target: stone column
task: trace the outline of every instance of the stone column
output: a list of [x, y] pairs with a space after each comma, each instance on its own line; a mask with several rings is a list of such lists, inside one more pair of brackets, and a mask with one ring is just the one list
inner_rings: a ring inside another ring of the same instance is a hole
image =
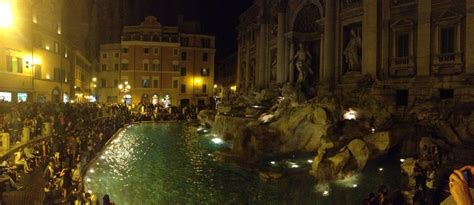
[[[290, 63], [292, 64], [288, 66], [291, 66], [287, 69], [288, 75], [288, 82], [293, 82], [294, 78], [294, 68], [295, 70], [294, 65], [295, 67], [294, 63]], [[294, 58], [295, 52], [295, 43], [294, 43], [292, 38], [288, 40], [290, 41], [290, 47], [289, 58], [292, 59]]]
[[417, 38], [417, 56], [416, 60], [417, 64], [417, 72], [416, 72], [418, 76], [428, 76], [430, 73], [430, 65], [431, 43], [431, 0], [418, 0], [418, 15]]
[[474, 36], [472, 35], [474, 32], [474, 0], [466, 0], [466, 29], [465, 33], [469, 35], [465, 35], [466, 41], [466, 49], [465, 53], [466, 59], [465, 58], [466, 64], [466, 73], [470, 74], [474, 74]]
[[377, 73], [377, 45], [378, 41], [377, 36], [377, 1], [367, 0], [363, 1], [363, 9], [364, 11], [362, 27], [362, 74], [370, 74], [375, 80]]
[[335, 35], [336, 37], [335, 30], [335, 17], [336, 13], [335, 6], [336, 1], [326, 1], [324, 25], [324, 30], [323, 41], [324, 49], [323, 56], [324, 54], [322, 73], [322, 84], [326, 86], [333, 87], [335, 80]]
[[277, 83], [281, 84], [285, 82], [286, 78], [285, 73], [285, 39], [284, 35], [286, 22], [285, 24], [285, 15], [286, 5], [285, 1], [281, 1], [283, 2], [279, 5], [278, 12], [278, 16], [277, 37]]
[[257, 79], [256, 84], [259, 89], [264, 88], [266, 87], [267, 83], [266, 61], [267, 48], [267, 44], [266, 37], [267, 33], [266, 31], [267, 25], [265, 21], [261, 19], [260, 28], [259, 39], [258, 56], [256, 72], [257, 70]]
[[236, 77], [236, 81], [235, 83], [239, 88], [240, 90], [240, 84], [239, 86], [240, 80], [244, 76], [240, 76], [241, 72], [241, 63], [242, 65], [241, 58], [241, 52], [242, 50], [240, 42], [243, 39], [239, 38], [238, 39], [238, 44], [237, 57], [236, 74], [235, 72]]
[[246, 88], [245, 91], [246, 91], [249, 81], [248, 75], [249, 71], [250, 51], [250, 47], [251, 35], [250, 33], [254, 31], [249, 31], [247, 32], [246, 45], [246, 53], [244, 71], [244, 77], [243, 75], [244, 81], [244, 88]]

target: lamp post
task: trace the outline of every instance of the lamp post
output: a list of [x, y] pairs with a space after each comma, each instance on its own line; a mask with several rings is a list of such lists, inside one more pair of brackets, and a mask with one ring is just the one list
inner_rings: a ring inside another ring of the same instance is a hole
[[127, 82], [129, 81], [125, 81], [124, 84], [119, 84], [118, 87], [120, 93], [123, 93], [124, 96], [122, 96], [122, 99], [125, 104], [127, 104], [127, 102], [125, 100], [125, 94], [129, 93], [131, 89], [131, 87], [129, 83]]

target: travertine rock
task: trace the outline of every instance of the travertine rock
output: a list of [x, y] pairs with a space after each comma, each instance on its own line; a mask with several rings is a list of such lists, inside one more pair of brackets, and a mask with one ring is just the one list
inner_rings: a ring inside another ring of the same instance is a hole
[[347, 147], [352, 155], [355, 159], [357, 163], [357, 166], [358, 170], [362, 170], [365, 166], [369, 158], [369, 150], [365, 142], [359, 139], [354, 139], [356, 140], [352, 140], [347, 146]]

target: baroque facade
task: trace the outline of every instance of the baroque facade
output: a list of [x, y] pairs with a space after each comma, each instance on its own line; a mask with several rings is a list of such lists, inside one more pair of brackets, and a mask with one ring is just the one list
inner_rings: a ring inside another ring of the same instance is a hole
[[468, 35], [474, 31], [474, 0], [388, 0], [384, 1], [370, 0], [256, 0], [253, 5], [240, 16], [238, 48], [237, 83], [239, 92], [245, 92], [267, 88], [277, 88], [288, 82], [296, 83], [312, 95], [317, 95], [318, 90], [328, 89], [337, 93], [352, 89], [363, 80], [370, 77], [377, 84], [374, 94], [391, 99], [398, 104], [402, 105], [415, 102], [419, 98], [454, 98], [463, 101], [471, 99], [474, 94], [474, 36]]
[[[101, 45], [100, 54], [100, 70], [98, 74], [98, 102], [116, 103], [120, 102], [135, 103], [146, 102], [156, 104], [166, 101], [175, 106], [197, 105], [202, 106], [209, 103], [214, 91], [215, 36], [201, 35], [194, 28], [200, 27], [194, 22], [184, 22], [182, 16], [178, 17], [178, 26], [163, 26], [158, 22], [156, 17], [148, 16], [140, 25], [124, 26], [121, 43], [105, 44]], [[118, 89], [119, 84], [129, 84], [131, 89], [126, 91]]]

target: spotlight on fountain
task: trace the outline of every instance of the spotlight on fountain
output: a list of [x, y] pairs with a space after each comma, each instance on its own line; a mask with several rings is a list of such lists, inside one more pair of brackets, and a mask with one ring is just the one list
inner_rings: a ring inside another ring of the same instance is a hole
[[350, 108], [349, 107], [349, 111], [346, 112], [343, 116], [344, 119], [347, 120], [356, 120], [357, 116], [357, 112], [353, 110]]
[[220, 138], [214, 138], [210, 140], [212, 141], [212, 142], [216, 144], [221, 144], [225, 142]]

